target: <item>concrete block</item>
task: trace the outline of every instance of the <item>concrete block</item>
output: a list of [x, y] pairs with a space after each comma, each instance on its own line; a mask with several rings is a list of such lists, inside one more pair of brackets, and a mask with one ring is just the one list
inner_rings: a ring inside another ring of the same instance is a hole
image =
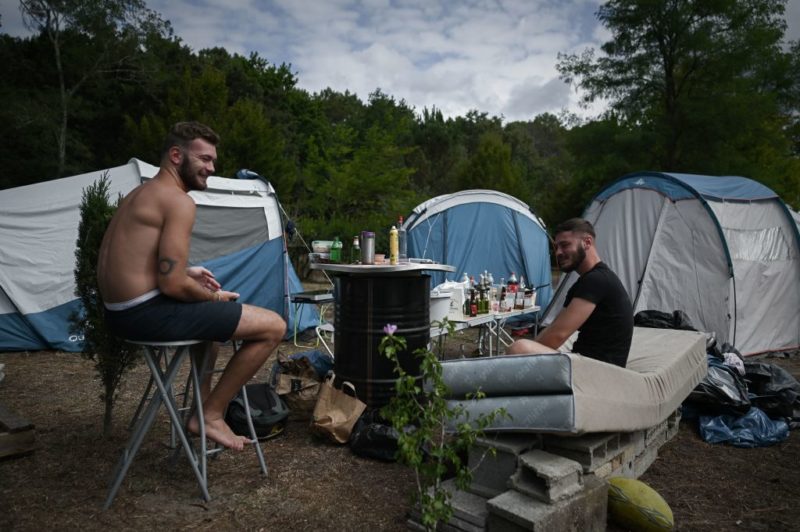
[[[469, 451], [469, 466], [472, 471], [473, 478], [469, 490], [475, 494], [488, 498], [493, 497], [507, 490], [509, 477], [516, 471], [519, 455], [533, 448], [541, 448], [541, 439], [540, 435], [518, 434], [511, 434], [479, 438]], [[488, 452], [490, 448], [495, 448], [495, 456]]]
[[486, 502], [489, 511], [488, 528], [489, 532], [500, 532], [525, 530], [541, 532], [588, 531], [602, 531], [606, 529], [607, 507], [607, 483], [592, 477], [586, 480], [583, 490], [570, 498], [548, 504], [533, 499], [513, 490], [508, 491]]
[[645, 447], [645, 430], [633, 431], [635, 432], [622, 433], [621, 436], [623, 443], [628, 449], [629, 457], [633, 459], [644, 451]]
[[681, 416], [680, 410], [676, 410], [667, 420], [667, 426], [666, 441], [668, 441], [675, 437], [678, 433], [680, 428], [680, 424]]
[[656, 446], [660, 447], [664, 442], [668, 423], [666, 419], [660, 423], [645, 430], [645, 447]]
[[524, 494], [541, 501], [549, 503], [566, 498], [573, 495], [582, 489], [582, 467], [578, 462], [536, 449], [519, 456], [519, 467], [510, 480], [510, 486]]
[[658, 457], [658, 447], [652, 446], [654, 447], [649, 447], [640, 455], [636, 459], [633, 465], [632, 478], [637, 479], [645, 473]]
[[[456, 487], [454, 479], [450, 479], [442, 483], [442, 488], [450, 494], [450, 503], [453, 510], [453, 515], [448, 523], [440, 523], [438, 529], [443, 531], [456, 530], [467, 532], [481, 532], [485, 529], [488, 512], [486, 508], [486, 499], [471, 493], [461, 490]], [[420, 508], [416, 505], [410, 512], [409, 527], [413, 523], [418, 527], [424, 528], [422, 524]]]
[[579, 462], [583, 467], [584, 473], [592, 473], [612, 459], [620, 455], [624, 451], [621, 433], [597, 433], [576, 437], [547, 436], [543, 440], [543, 448], [547, 451]]

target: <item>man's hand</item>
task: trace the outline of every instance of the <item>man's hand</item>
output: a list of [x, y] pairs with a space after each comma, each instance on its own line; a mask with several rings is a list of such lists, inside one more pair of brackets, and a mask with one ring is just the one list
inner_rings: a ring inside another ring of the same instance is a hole
[[241, 297], [239, 293], [222, 290], [215, 291], [214, 298], [218, 301], [234, 301]]
[[212, 272], [205, 268], [200, 266], [186, 268], [186, 274], [191, 278], [198, 282], [202, 286], [208, 290], [215, 292], [221, 289], [221, 285], [215, 278]]

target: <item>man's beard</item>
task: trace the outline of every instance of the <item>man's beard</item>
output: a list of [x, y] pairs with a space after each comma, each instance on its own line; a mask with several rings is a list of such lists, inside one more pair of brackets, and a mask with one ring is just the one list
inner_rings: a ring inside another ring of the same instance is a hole
[[192, 167], [189, 160], [189, 156], [185, 155], [178, 169], [178, 175], [189, 190], [204, 190], [206, 187], [202, 185], [197, 173]]
[[560, 269], [563, 273], [569, 273], [573, 271], [585, 260], [586, 256], [585, 248], [580, 244], [576, 251], [574, 254], [570, 254], [569, 259], [570, 259], [569, 263], [564, 266], [559, 265]]

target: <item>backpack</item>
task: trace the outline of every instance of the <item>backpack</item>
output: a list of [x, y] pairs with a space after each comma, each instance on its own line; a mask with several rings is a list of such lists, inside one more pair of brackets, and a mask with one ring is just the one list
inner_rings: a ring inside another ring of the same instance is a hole
[[[247, 394], [251, 416], [258, 440], [266, 440], [280, 435], [285, 429], [287, 423], [289, 412], [285, 402], [268, 383], [254, 383], [246, 386]], [[249, 437], [250, 433], [245, 413], [244, 400], [240, 391], [229, 404], [225, 418], [226, 423], [230, 426], [235, 434]]]

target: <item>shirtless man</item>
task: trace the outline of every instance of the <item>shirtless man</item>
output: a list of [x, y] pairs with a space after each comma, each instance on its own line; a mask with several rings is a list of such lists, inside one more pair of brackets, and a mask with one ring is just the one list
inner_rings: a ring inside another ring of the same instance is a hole
[[[162, 341], [196, 339], [212, 341], [243, 340], [243, 345], [229, 362], [213, 391], [210, 390], [210, 375], [206, 375], [202, 388], [206, 433], [209, 438], [229, 448], [241, 451], [248, 439], [234, 434], [223, 418], [224, 409], [241, 387], [253, 376], [284, 337], [287, 325], [278, 314], [269, 310], [236, 302], [238, 294], [223, 290], [210, 271], [201, 267], [188, 267], [190, 237], [195, 218], [196, 205], [187, 192], [206, 189], [208, 177], [215, 171], [217, 134], [206, 126], [196, 122], [182, 122], [174, 125], [166, 139], [159, 170], [154, 178], [133, 190], [122, 202], [110, 223], [101, 246], [98, 263], [98, 284], [106, 309], [106, 324], [113, 333], [123, 338], [142, 341], [155, 340]], [[187, 426], [194, 434], [199, 432], [198, 418], [193, 416]], [[212, 367], [216, 354], [216, 347], [200, 346], [210, 356]]]
[[556, 259], [562, 272], [577, 271], [580, 277], [567, 293], [563, 309], [548, 328], [544, 329], [534, 340], [521, 339], [514, 342], [508, 350], [508, 354], [527, 354], [550, 353], [557, 351], [576, 330], [580, 333], [572, 348], [573, 352], [592, 358], [624, 367], [627, 361], [633, 332], [633, 312], [629, 296], [616, 274], [601, 261], [595, 246], [595, 230], [588, 221], [577, 218], [573, 218], [557, 226], [554, 233]]

